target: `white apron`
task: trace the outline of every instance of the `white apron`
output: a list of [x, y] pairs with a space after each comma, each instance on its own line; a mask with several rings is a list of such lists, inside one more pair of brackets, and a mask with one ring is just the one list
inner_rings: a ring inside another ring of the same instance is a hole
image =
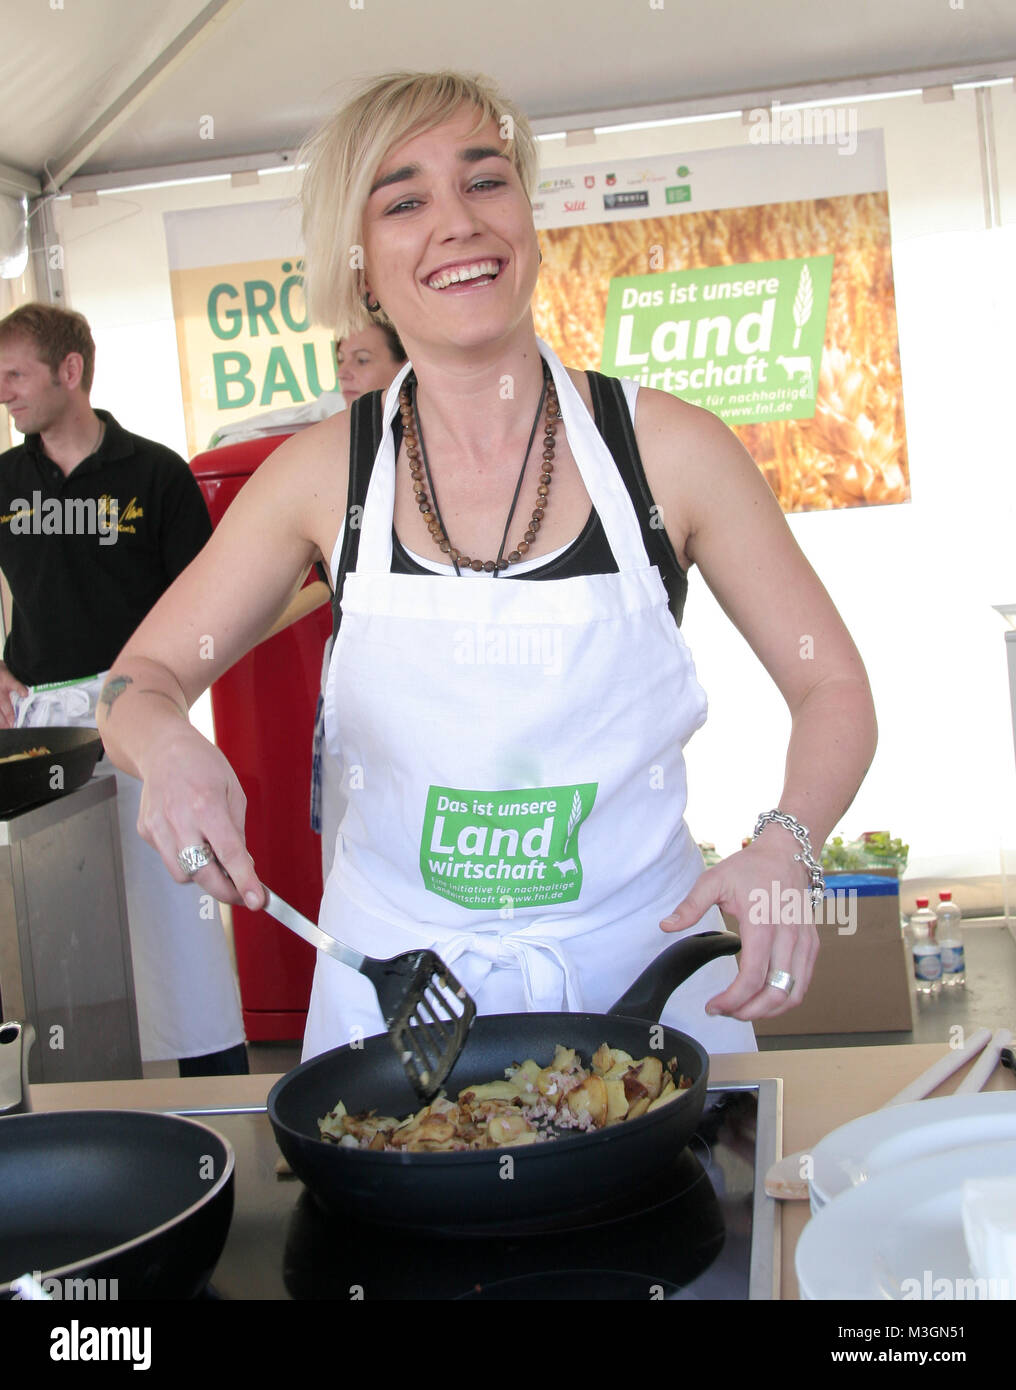
[[[142, 1061], [160, 1061], [199, 1056], [233, 1047], [245, 1040], [237, 984], [217, 904], [195, 884], [179, 886], [168, 874], [158, 853], [140, 837], [137, 827], [142, 787], [141, 781], [102, 762], [98, 767], [115, 771], [119, 822]], [[76, 682], [30, 688], [29, 696], [15, 700], [18, 727], [70, 726], [95, 728], [95, 709], [106, 675], [98, 675]]]
[[[383, 439], [366, 494], [356, 570], [345, 577], [341, 624], [326, 684], [326, 733], [348, 800], [320, 913], [323, 930], [377, 958], [428, 945], [438, 952], [472, 994], [481, 1013], [562, 1010], [603, 1012], [673, 939], [658, 928], [702, 871], [702, 859], [683, 820], [687, 792], [682, 746], [705, 719], [706, 701], [656, 567], [650, 566], [634, 508], [612, 458], [563, 366], [542, 341], [539, 348], [551, 367], [571, 450], [620, 572], [552, 580], [406, 575], [390, 573], [395, 480], [393, 418], [408, 363], [386, 394]], [[360, 974], [319, 954], [304, 1041], [303, 1058], [384, 1029], [373, 988]], [[755, 1050], [751, 1024], [704, 1015], [704, 1004], [733, 980], [737, 965], [728, 957], [706, 965], [671, 997], [662, 1019], [716, 1051]], [[697, 929], [723, 929], [715, 907]]]

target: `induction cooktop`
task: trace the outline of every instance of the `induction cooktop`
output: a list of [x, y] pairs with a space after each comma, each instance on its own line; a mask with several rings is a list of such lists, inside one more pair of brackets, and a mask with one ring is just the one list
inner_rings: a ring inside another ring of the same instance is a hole
[[764, 1194], [764, 1174], [780, 1153], [782, 1088], [778, 1079], [710, 1087], [703, 1115], [695, 1135], [650, 1188], [628, 1191], [620, 1203], [587, 1212], [569, 1229], [531, 1234], [470, 1237], [455, 1233], [422, 1236], [327, 1216], [295, 1177], [279, 1175], [279, 1155], [265, 1109], [185, 1110], [229, 1139], [236, 1153], [236, 1204], [228, 1240], [205, 1297], [224, 1300], [282, 1299], [601, 1300], [770, 1300], [778, 1295], [779, 1257], [776, 1203]]

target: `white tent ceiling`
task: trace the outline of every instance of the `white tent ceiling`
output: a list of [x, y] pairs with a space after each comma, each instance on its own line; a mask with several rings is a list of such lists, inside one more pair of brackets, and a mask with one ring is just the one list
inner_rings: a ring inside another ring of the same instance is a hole
[[650, 108], [736, 109], [726, 96], [777, 95], [846, 80], [848, 90], [878, 90], [881, 79], [911, 73], [915, 87], [962, 77], [1011, 76], [1016, 70], [1016, 4], [1011, 0], [703, 0], [292, 0], [35, 0], [30, 4], [4, 0], [0, 76], [5, 110], [0, 128], [0, 160], [7, 166], [5, 187], [66, 184], [69, 178], [154, 168], [292, 149], [357, 78], [395, 68], [455, 67], [492, 74], [545, 131], [584, 123], [579, 116]]

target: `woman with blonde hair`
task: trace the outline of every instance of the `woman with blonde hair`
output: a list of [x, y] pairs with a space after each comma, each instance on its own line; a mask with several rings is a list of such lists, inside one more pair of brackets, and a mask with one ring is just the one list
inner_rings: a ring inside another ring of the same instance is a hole
[[[400, 72], [372, 82], [314, 137], [303, 189], [313, 316], [351, 334], [371, 321], [394, 324], [411, 359], [388, 388], [285, 443], [247, 484], [208, 545], [125, 647], [106, 690], [103, 735], [115, 759], [146, 781], [141, 826], [177, 880], [192, 877], [221, 899], [262, 906], [263, 892], [243, 839], [244, 795], [225, 759], [186, 722], [186, 709], [202, 689], [258, 640], [314, 558], [325, 557], [335, 578], [339, 624], [326, 690], [327, 741], [341, 762], [348, 801], [321, 910], [322, 929], [376, 957], [433, 945], [475, 997], [481, 1012], [556, 1009], [602, 1011], [664, 945], [664, 931], [719, 926], [721, 908], [741, 922], [741, 958], [711, 962], [674, 994], [662, 1017], [715, 1051], [753, 1048], [751, 1020], [790, 1009], [807, 990], [818, 943], [814, 926], [779, 911], [784, 893], [820, 894], [819, 847], [851, 801], [874, 751], [874, 720], [864, 667], [827, 594], [803, 557], [758, 469], [718, 419], [667, 394], [565, 368], [535, 333], [530, 304], [541, 261], [530, 201], [538, 160], [525, 117], [481, 78]], [[706, 871], [685, 822], [684, 742], [705, 719], [705, 699], [675, 619], [694, 563], [784, 695], [792, 720], [784, 785], [749, 846]], [[316, 973], [304, 1050], [307, 1056], [383, 1028], [372, 986], [354, 971], [321, 959]], [[803, 633], [813, 637], [813, 661], [799, 659]]]

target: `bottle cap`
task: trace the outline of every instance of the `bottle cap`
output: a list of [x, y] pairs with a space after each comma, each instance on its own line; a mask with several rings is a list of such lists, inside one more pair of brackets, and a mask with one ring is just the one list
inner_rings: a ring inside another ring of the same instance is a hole
[[946, 902], [950, 902], [952, 898], [951, 890], [949, 891], [940, 891], [938, 896], [939, 896], [940, 901]]
[[925, 897], [918, 897], [916, 900], [917, 909], [928, 908], [929, 903], [929, 899]]

